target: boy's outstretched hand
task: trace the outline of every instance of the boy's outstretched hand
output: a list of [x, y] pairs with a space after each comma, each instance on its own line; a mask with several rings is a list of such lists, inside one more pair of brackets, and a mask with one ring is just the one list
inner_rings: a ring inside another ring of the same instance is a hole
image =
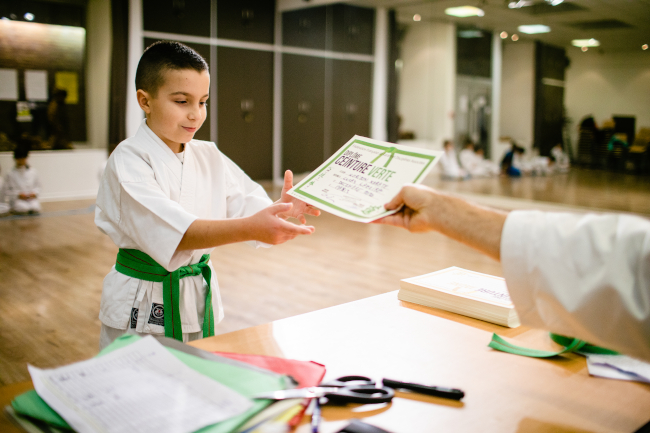
[[295, 218], [299, 220], [301, 224], [306, 224], [306, 220], [305, 215], [318, 216], [320, 215], [320, 210], [288, 194], [288, 192], [293, 186], [293, 174], [291, 170], [286, 170], [284, 176], [284, 183], [280, 199], [275, 203], [291, 203], [293, 206], [287, 211], [281, 212], [276, 215], [284, 219], [290, 218]]
[[314, 232], [314, 227], [294, 224], [278, 217], [283, 213], [291, 213], [292, 203], [274, 203], [274, 204], [262, 210], [250, 217], [250, 231], [252, 239], [269, 244], [276, 245], [286, 242], [300, 235], [308, 235]]

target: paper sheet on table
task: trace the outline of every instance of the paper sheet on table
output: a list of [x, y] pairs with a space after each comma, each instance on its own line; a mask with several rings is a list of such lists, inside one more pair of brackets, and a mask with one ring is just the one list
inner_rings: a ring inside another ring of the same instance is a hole
[[293, 187], [288, 193], [293, 196], [325, 211], [349, 220], [366, 223], [397, 212], [387, 210], [382, 206], [388, 202], [399, 192], [403, 185], [410, 183], [420, 183], [432, 169], [443, 152], [398, 145], [358, 136], [354, 137], [314, 171]]
[[636, 381], [650, 383], [650, 364], [638, 360], [624, 355], [605, 355], [589, 354], [587, 357], [587, 363], [590, 374], [594, 376], [621, 380]]
[[191, 369], [171, 354], [152, 337], [146, 337], [134, 343], [101, 357], [51, 370], [42, 370], [29, 366], [30, 373], [36, 390], [46, 403], [56, 411], [78, 432], [157, 432], [190, 432], [243, 413], [252, 406], [252, 402], [235, 391]]

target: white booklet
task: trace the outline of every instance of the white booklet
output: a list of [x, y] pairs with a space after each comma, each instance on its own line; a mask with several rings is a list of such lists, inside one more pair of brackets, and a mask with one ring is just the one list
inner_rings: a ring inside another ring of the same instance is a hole
[[440, 309], [509, 327], [518, 327], [520, 323], [503, 278], [476, 272], [457, 267], [452, 267], [435, 272], [401, 280], [398, 299]]
[[191, 432], [240, 414], [252, 407], [252, 402], [242, 395], [220, 383], [190, 368], [174, 356], [152, 337], [148, 336], [134, 343], [103, 356], [54, 369], [42, 370], [28, 365], [36, 391], [40, 397], [78, 432], [104, 432], [108, 433], [129, 432], [145, 432], [168, 433]]
[[293, 187], [288, 193], [293, 196], [323, 210], [346, 219], [359, 222], [370, 222], [398, 211], [387, 211], [383, 206], [393, 198], [405, 184], [422, 182], [444, 152], [409, 147], [375, 140], [359, 136], [355, 136], [314, 171]]

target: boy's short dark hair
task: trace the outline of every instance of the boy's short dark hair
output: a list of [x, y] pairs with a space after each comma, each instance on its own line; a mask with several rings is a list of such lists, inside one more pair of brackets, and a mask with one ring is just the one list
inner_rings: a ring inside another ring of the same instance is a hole
[[20, 159], [27, 158], [29, 153], [29, 147], [25, 146], [18, 145], [14, 150], [14, 159]]
[[156, 97], [158, 89], [164, 84], [164, 73], [168, 70], [173, 70], [192, 69], [198, 72], [209, 71], [207, 62], [193, 49], [181, 43], [173, 41], [158, 41], [146, 48], [139, 62], [137, 69], [135, 82], [137, 90], [141, 89]]

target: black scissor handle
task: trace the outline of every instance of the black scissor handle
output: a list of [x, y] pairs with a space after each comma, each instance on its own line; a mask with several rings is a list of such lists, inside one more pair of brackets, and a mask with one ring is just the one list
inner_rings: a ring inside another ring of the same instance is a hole
[[377, 388], [372, 385], [362, 385], [358, 386], [343, 387], [335, 392], [326, 394], [328, 401], [334, 403], [383, 403], [390, 402], [394, 396], [394, 392], [393, 389], [387, 387]]
[[[338, 387], [361, 386], [375, 386], [376, 382], [368, 377], [362, 376], [351, 375], [349, 376], [343, 376], [328, 382], [320, 384], [321, 387]], [[352, 384], [349, 382], [363, 382], [358, 384]]]

